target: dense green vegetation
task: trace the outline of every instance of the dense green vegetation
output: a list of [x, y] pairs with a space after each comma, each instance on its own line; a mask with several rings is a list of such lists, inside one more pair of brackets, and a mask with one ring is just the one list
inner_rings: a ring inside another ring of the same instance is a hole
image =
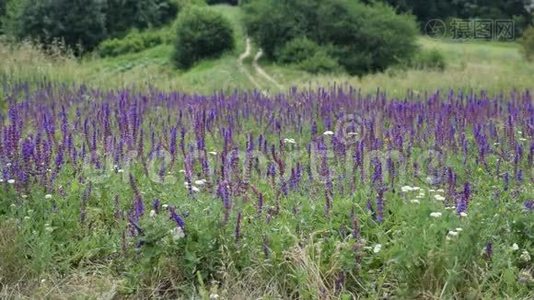
[[358, 75], [385, 70], [387, 67], [408, 59], [416, 52], [416, 45], [415, 41], [417, 30], [414, 22], [410, 17], [397, 15], [391, 8], [383, 5], [368, 6], [358, 2], [345, 0], [325, 1], [313, 0], [279, 1], [269, 0], [265, 1], [257, 0], [245, 5], [245, 22], [249, 33], [264, 50], [268, 57], [282, 62], [288, 56], [283, 53], [287, 43], [296, 38], [305, 37], [323, 47], [349, 74]]
[[9, 0], [5, 4], [7, 9], [3, 24], [7, 33], [18, 40], [29, 39], [45, 45], [60, 42], [80, 53], [93, 50], [100, 42], [109, 37], [121, 36], [134, 27], [140, 29], [160, 26], [174, 20], [178, 10], [178, 3], [173, 0], [144, 0], [140, 1], [116, 0], [103, 1], [99, 0], [17, 0]]
[[178, 67], [186, 69], [189, 68], [197, 62], [203, 59], [217, 57], [225, 52], [234, 48], [233, 28], [223, 15], [212, 10], [195, 7], [193, 7], [179, 14], [177, 22], [177, 37], [175, 43], [174, 61]]
[[106, 28], [111, 36], [121, 35], [127, 32], [132, 28], [143, 29], [153, 27], [158, 27], [168, 23], [175, 19], [179, 8], [178, 1], [174, 0], [107, 0], [106, 19]]

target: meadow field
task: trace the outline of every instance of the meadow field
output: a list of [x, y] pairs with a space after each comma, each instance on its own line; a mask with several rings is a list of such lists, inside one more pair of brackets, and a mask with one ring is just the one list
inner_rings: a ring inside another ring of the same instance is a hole
[[[178, 70], [171, 61], [173, 45], [165, 43], [137, 52], [106, 57], [91, 53], [77, 58], [60, 47], [45, 49], [28, 42], [13, 44], [0, 36], [0, 299], [477, 299], [534, 299], [534, 102], [533, 97], [534, 63], [526, 61], [517, 42], [439, 40], [421, 36], [416, 40], [420, 48], [442, 52], [447, 67], [442, 70], [409, 68], [401, 65], [360, 77], [339, 73], [316, 75], [264, 59], [258, 46], [245, 34], [240, 7], [217, 5], [209, 7], [227, 16], [234, 29], [236, 48], [218, 58], [205, 60], [186, 70]], [[162, 36], [173, 30], [170, 24], [154, 31]]]

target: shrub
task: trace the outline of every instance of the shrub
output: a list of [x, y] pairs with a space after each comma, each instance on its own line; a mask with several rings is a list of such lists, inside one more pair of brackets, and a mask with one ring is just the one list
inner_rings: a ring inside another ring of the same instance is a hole
[[313, 41], [305, 37], [298, 37], [286, 43], [277, 56], [279, 61], [285, 63], [298, 63], [303, 61], [310, 57], [314, 56], [320, 49], [319, 45]]
[[10, 24], [10, 33], [20, 39], [29, 38], [46, 45], [50, 44], [56, 40], [63, 40], [66, 45], [78, 50], [80, 45], [84, 50], [91, 50], [102, 40], [106, 37], [105, 18], [104, 10], [105, 6], [103, 1], [99, 0], [23, 0], [13, 5], [14, 11], [10, 12], [9, 20]]
[[114, 38], [103, 41], [98, 48], [98, 54], [103, 57], [110, 56], [116, 56], [125, 54], [138, 52], [163, 44], [168, 44], [172, 42], [172, 38], [166, 30], [141, 32], [134, 30], [122, 39]]
[[410, 62], [409, 67], [417, 69], [437, 70], [442, 71], [446, 68], [446, 63], [443, 54], [436, 49], [429, 50], [422, 50], [417, 53], [414, 57], [412, 61]]
[[321, 73], [336, 72], [342, 69], [337, 60], [328, 54], [329, 50], [327, 47], [322, 47], [313, 41], [305, 37], [299, 37], [287, 42], [277, 56], [279, 62], [296, 65], [295, 66], [299, 69], [312, 73]]
[[520, 41], [525, 57], [528, 61], [533, 61], [534, 59], [534, 27], [529, 27], [528, 29], [524, 31], [523, 36]]
[[264, 50], [267, 56], [273, 59], [278, 60], [284, 46], [290, 41], [298, 37], [305, 36], [321, 46], [332, 45], [331, 55], [352, 75], [362, 75], [366, 73], [385, 70], [388, 66], [408, 60], [412, 57], [417, 49], [416, 45], [417, 27], [413, 17], [396, 14], [393, 9], [385, 5], [365, 5], [357, 1], [345, 0], [301, 0], [285, 1], [267, 0], [254, 0], [244, 6], [246, 27], [248, 32]]
[[179, 68], [187, 69], [200, 60], [206, 58], [217, 57], [223, 54], [225, 51], [232, 50], [234, 46], [233, 30], [229, 22], [220, 13], [204, 8], [196, 7], [192, 7], [179, 14], [177, 25], [177, 34], [174, 57], [174, 61]]
[[300, 69], [307, 72], [315, 74], [324, 73], [333, 73], [341, 71], [343, 68], [339, 64], [337, 60], [328, 55], [327, 51], [322, 49], [298, 63], [297, 66]]

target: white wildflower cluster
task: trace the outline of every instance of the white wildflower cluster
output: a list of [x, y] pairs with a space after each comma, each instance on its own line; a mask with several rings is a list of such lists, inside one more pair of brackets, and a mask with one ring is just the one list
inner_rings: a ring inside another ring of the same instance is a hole
[[174, 241], [176, 241], [180, 239], [185, 237], [185, 234], [182, 228], [180, 227], [176, 227], [171, 230], [170, 231], [171, 236]]
[[192, 192], [196, 192], [194, 193], [200, 192], [200, 190], [199, 186], [204, 186], [207, 182], [207, 180], [203, 179], [199, 179], [201, 180], [195, 180], [191, 185], [188, 181], [184, 182], [184, 186], [188, 189], [190, 188]]
[[296, 141], [292, 138], [286, 138], [282, 141], [286, 144], [296, 144]]
[[448, 231], [446, 239], [448, 240], [452, 240], [459, 236], [460, 232], [464, 230], [463, 229], [459, 227], [452, 230], [450, 230]]
[[410, 200], [410, 203], [415, 204], [420, 204], [420, 199], [422, 199], [425, 197], [425, 193], [420, 187], [414, 186], [413, 187], [411, 186], [406, 185], [401, 187], [401, 191], [402, 193], [419, 192], [415, 199]]
[[440, 212], [432, 212], [430, 215], [430, 217], [436, 218], [440, 218], [442, 215], [442, 213]]
[[376, 244], [373, 248], [373, 253], [379, 253], [381, 251], [382, 247], [382, 245], [380, 244]]
[[531, 261], [531, 257], [528, 251], [527, 250], [523, 250], [519, 258], [522, 261], [526, 263], [527, 263]]
[[47, 223], [47, 224], [44, 225], [44, 229], [45, 231], [50, 233], [54, 231], [54, 228]]
[[418, 191], [422, 189], [419, 187], [406, 186], [402, 186], [401, 189], [402, 192], [405, 193], [414, 191]]

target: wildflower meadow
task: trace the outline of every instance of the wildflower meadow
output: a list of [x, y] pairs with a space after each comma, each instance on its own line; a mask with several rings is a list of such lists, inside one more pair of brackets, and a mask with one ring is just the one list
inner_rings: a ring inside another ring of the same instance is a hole
[[102, 288], [99, 298], [157, 298], [252, 299], [530, 299], [534, 298], [534, 112], [534, 99], [529, 90], [506, 93], [466, 92], [447, 90], [422, 92], [408, 91], [404, 97], [391, 97], [379, 90], [369, 95], [352, 86], [333, 84], [316, 88], [291, 88], [285, 92], [268, 94], [257, 91], [203, 94], [189, 94], [152, 89], [98, 89], [82, 85], [41, 82], [4, 82], [5, 106], [0, 116], [0, 283], [48, 289], [52, 286], [85, 278], [102, 278], [93, 284]]

